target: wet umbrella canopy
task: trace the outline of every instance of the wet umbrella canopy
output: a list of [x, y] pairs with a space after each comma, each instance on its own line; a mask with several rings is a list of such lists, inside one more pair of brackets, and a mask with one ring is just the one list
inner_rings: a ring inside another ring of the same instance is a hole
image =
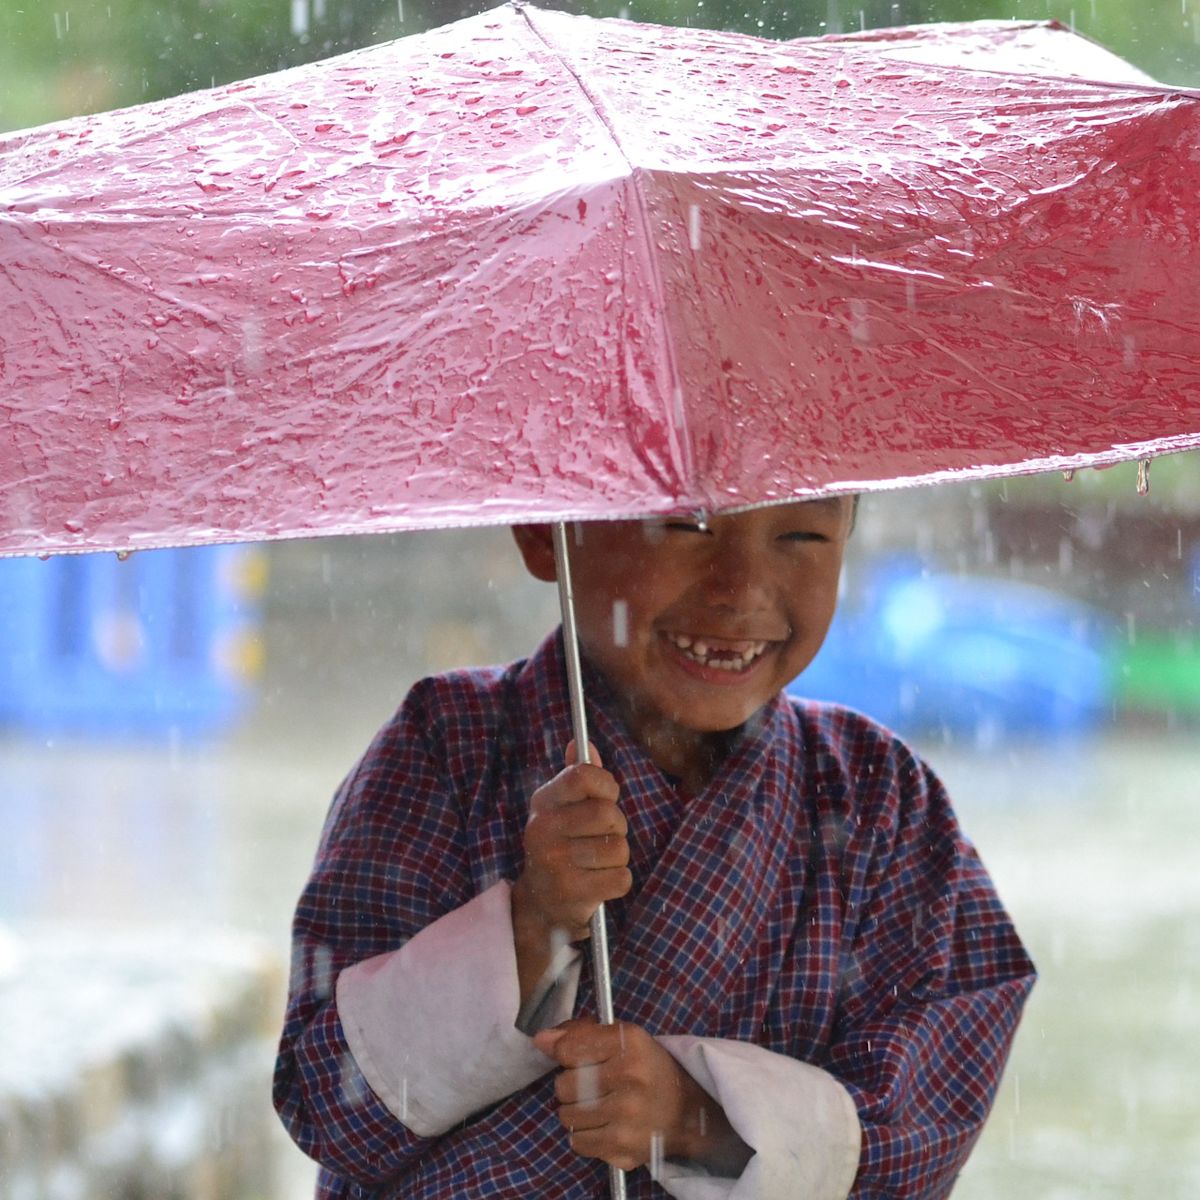
[[1148, 84], [1102, 50], [1056, 26], [987, 25], [776, 43], [727, 34], [577, 18], [511, 5], [440, 30], [213, 91], [7, 136], [0, 144], [0, 553], [52, 552], [739, 506], [826, 491], [1114, 461], [1200, 445], [1200, 96]]

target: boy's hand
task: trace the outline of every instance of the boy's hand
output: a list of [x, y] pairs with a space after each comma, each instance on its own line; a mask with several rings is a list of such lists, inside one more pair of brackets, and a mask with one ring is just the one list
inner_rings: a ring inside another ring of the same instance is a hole
[[717, 1173], [733, 1178], [740, 1174], [752, 1153], [731, 1129], [721, 1108], [650, 1034], [632, 1023], [600, 1025], [591, 1020], [576, 1019], [535, 1035], [534, 1044], [563, 1067], [555, 1082], [559, 1119], [568, 1132], [572, 1149], [583, 1156], [597, 1158], [626, 1171], [649, 1163], [653, 1168], [665, 1158], [684, 1158], [701, 1162]]
[[538, 982], [558, 944], [583, 940], [589, 936], [588, 921], [602, 902], [624, 896], [632, 887], [626, 820], [618, 806], [619, 790], [615, 778], [600, 766], [593, 746], [591, 764], [576, 764], [573, 742], [567, 752], [568, 767], [533, 794], [524, 842], [525, 864], [512, 892], [512, 915], [523, 1001]]

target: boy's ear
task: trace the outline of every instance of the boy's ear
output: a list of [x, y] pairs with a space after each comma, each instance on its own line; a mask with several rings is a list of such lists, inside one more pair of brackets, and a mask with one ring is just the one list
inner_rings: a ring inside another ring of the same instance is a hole
[[557, 578], [551, 528], [548, 524], [523, 524], [512, 526], [512, 534], [528, 571], [537, 579], [544, 582], [555, 582]]

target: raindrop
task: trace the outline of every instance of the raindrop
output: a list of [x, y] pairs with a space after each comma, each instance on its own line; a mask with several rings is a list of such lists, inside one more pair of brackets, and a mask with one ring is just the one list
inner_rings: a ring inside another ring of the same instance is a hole
[[1068, 468], [1062, 472], [1063, 478], [1068, 483], [1074, 480], [1076, 472], [1076, 468]]
[[131, 556], [131, 551], [127, 550], [118, 550], [116, 553], [116, 557], [119, 562], [127, 562]]
[[699, 206], [693, 203], [689, 205], [688, 216], [689, 246], [694, 251], [699, 251], [701, 234], [701, 212]]
[[1139, 461], [1138, 465], [1137, 482], [1137, 495], [1144, 496], [1150, 492], [1150, 468], [1151, 460], [1147, 458]]
[[291, 0], [291, 31], [293, 36], [300, 37], [306, 36], [309, 32], [309, 7], [308, 0]]
[[861, 345], [871, 343], [871, 338], [869, 316], [867, 301], [861, 298], [849, 299], [850, 318], [849, 323], [849, 331], [854, 342]]
[[401, 25], [405, 23], [404, 0], [397, 0], [397, 6], [398, 20]]
[[622, 599], [616, 599], [613, 603], [612, 611], [613, 623], [613, 642], [615, 646], [624, 647], [628, 646], [628, 603]]
[[[661, 1178], [663, 1162], [663, 1133], [656, 1131], [651, 1134], [650, 1145], [650, 1159], [647, 1165], [651, 1179], [656, 1181]], [[703, 1107], [700, 1112], [703, 1113]]]

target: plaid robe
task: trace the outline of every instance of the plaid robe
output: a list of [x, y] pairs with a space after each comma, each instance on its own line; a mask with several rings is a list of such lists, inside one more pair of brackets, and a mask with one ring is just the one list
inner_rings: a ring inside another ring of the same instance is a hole
[[[973, 849], [961, 834], [942, 785], [902, 742], [855, 712], [777, 697], [749, 723], [704, 793], [687, 798], [627, 735], [602, 678], [586, 669], [591, 738], [619, 784], [629, 824], [634, 890], [608, 907], [616, 1013], [656, 1034], [685, 1033], [750, 1042], [819, 1066], [844, 1083], [857, 1107], [864, 1137], [853, 1199], [946, 1196], [987, 1116], [1034, 971]], [[552, 1072], [438, 1138], [415, 1136], [374, 1096], [347, 1049], [332, 992], [342, 968], [397, 947], [418, 930], [522, 867], [522, 830], [531, 793], [560, 769], [571, 726], [560, 640], [553, 634], [528, 662], [438, 676], [418, 684], [338, 791], [295, 917], [291, 992], [275, 1080], [275, 1105], [297, 1144], [322, 1164], [318, 1196], [357, 1198], [559, 1197], [570, 1200], [607, 1196], [607, 1167], [571, 1152], [554, 1113]], [[641, 1168], [627, 1176], [630, 1200], [666, 1195]], [[586, 969], [575, 1011], [595, 1012]]]

